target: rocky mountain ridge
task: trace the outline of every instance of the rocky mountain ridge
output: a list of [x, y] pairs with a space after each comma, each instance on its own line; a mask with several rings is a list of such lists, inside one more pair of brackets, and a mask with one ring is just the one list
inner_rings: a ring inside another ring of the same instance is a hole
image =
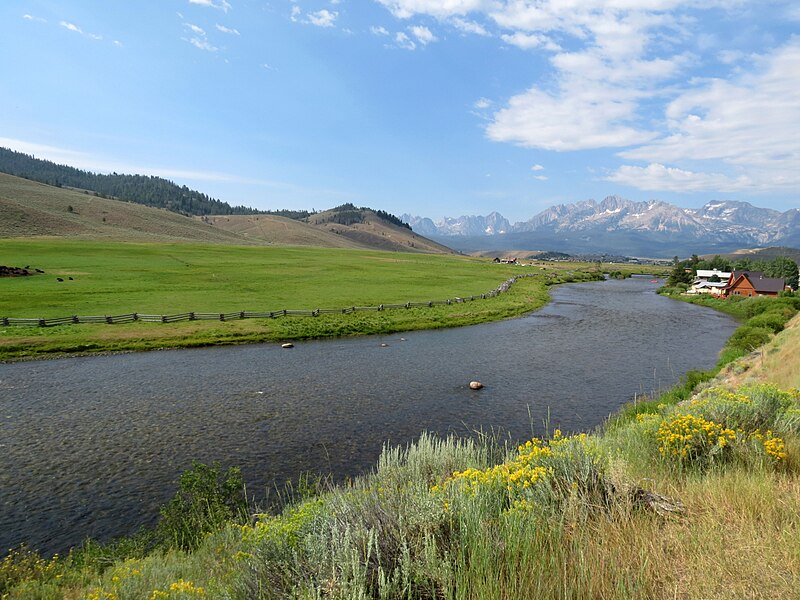
[[625, 245], [626, 252], [689, 246], [713, 250], [772, 245], [798, 245], [800, 241], [800, 209], [795, 208], [784, 212], [754, 206], [748, 202], [734, 201], [712, 201], [698, 209], [682, 208], [660, 200], [633, 201], [617, 196], [609, 196], [599, 202], [591, 200], [553, 206], [522, 222], [512, 224], [499, 213], [493, 212], [486, 216], [468, 216], [444, 219], [435, 223], [431, 219], [402, 215], [402, 219], [423, 235], [447, 239], [448, 245], [464, 250], [481, 244], [479, 238], [483, 238], [483, 247], [493, 247], [504, 243], [510, 249], [522, 244], [529, 248], [533, 242], [544, 244], [547, 249], [594, 250], [619, 250], [619, 244]]

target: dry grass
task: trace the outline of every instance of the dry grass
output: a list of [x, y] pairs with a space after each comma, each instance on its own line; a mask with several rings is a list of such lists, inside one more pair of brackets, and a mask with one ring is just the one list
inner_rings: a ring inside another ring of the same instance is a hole
[[767, 344], [748, 356], [738, 360], [726, 368], [720, 376], [721, 381], [730, 386], [736, 386], [745, 383], [772, 383], [782, 388], [800, 388], [800, 340], [800, 315], [796, 315], [787, 325], [783, 331], [779, 333]]

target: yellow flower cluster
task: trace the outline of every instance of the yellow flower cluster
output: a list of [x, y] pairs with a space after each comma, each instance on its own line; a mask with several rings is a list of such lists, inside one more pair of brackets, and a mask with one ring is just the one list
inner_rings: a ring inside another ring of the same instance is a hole
[[86, 595], [86, 600], [117, 600], [116, 594], [112, 592], [107, 592], [100, 590], [92, 590]]
[[762, 444], [767, 455], [778, 461], [787, 459], [787, 454], [784, 441], [782, 438], [774, 436], [772, 431], [768, 430], [765, 435], [758, 431], [751, 433], [751, 438], [756, 440]]
[[659, 451], [663, 456], [676, 458], [680, 461], [690, 461], [707, 457], [715, 450], [725, 448], [728, 444], [736, 439], [736, 433], [720, 424], [700, 417], [686, 414], [678, 414], [670, 421], [663, 421], [660, 426], [656, 435], [659, 443]]
[[535, 438], [518, 447], [518, 454], [513, 460], [481, 470], [472, 468], [454, 473], [448, 481], [464, 486], [473, 494], [483, 487], [499, 486], [505, 487], [508, 492], [529, 488], [548, 474], [548, 468], [535, 464], [544, 456], [552, 455], [552, 449], [548, 446], [544, 445], [541, 440]]
[[[527, 512], [533, 508], [532, 496], [529, 490], [541, 482], [546, 481], [554, 476], [553, 461], [566, 459], [571, 461], [577, 444], [584, 450], [590, 450], [587, 443], [589, 439], [586, 434], [564, 437], [560, 431], [555, 429], [553, 439], [546, 441], [534, 438], [517, 447], [517, 454], [510, 460], [504, 463], [483, 469], [470, 468], [463, 471], [455, 472], [441, 486], [433, 486], [432, 492], [437, 493], [455, 488], [468, 494], [491, 490], [500, 491], [508, 495], [509, 511]], [[445, 498], [445, 506], [449, 508]]]
[[58, 554], [54, 554], [52, 558], [48, 559], [43, 558], [36, 552], [29, 549], [25, 545], [12, 549], [10, 549], [0, 562], [0, 581], [11, 585], [30, 580], [56, 578], [61, 577], [63, 565]]
[[205, 589], [194, 585], [191, 581], [179, 580], [170, 584], [168, 591], [154, 590], [149, 600], [158, 600], [174, 598], [201, 597], [205, 597]]

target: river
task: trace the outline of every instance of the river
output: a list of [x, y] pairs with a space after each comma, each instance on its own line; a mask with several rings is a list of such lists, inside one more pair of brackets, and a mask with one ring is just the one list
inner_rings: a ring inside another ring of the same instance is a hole
[[[423, 431], [469, 435], [477, 430], [500, 431], [518, 441], [542, 432], [546, 422], [565, 431], [588, 431], [635, 396], [674, 384], [687, 370], [712, 368], [723, 345], [738, 324], [728, 315], [658, 296], [647, 277], [623, 280], [562, 285], [552, 289], [553, 301], [539, 311], [517, 319], [455, 329], [297, 343], [291, 350], [270, 344], [71, 358], [0, 365], [0, 547], [9, 548], [24, 541], [46, 553], [61, 552], [89, 537], [105, 540], [156, 522], [159, 506], [174, 494], [178, 476], [195, 460], [241, 466], [250, 494], [258, 496], [303, 472], [332, 473], [337, 480], [367, 471], [374, 464], [383, 444], [411, 442]], [[470, 391], [467, 384], [477, 378], [486, 388]]]

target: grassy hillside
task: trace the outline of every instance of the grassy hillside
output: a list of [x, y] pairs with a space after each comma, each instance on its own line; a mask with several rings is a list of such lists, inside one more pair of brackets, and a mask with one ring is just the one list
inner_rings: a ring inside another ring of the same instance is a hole
[[64, 558], [42, 558], [23, 549], [9, 553], [0, 567], [0, 591], [8, 598], [88, 598], [99, 599], [178, 598], [436, 598], [459, 599], [611, 598], [628, 599], [797, 598], [800, 574], [800, 392], [773, 386], [774, 372], [759, 358], [771, 356], [795, 375], [785, 382], [795, 384], [800, 370], [800, 315], [758, 351], [726, 365], [716, 377], [694, 374], [690, 385], [634, 407], [596, 433], [568, 435], [554, 429], [551, 437], [512, 447], [490, 437], [477, 440], [425, 437], [405, 448], [385, 448], [374, 472], [341, 487], [306, 482], [287, 496], [288, 504], [279, 514], [248, 514], [236, 474], [198, 465], [183, 476], [179, 493], [164, 510], [157, 530], [107, 546], [89, 544]]
[[203, 243], [232, 244], [262, 243], [252, 242], [235, 234], [166, 210], [147, 207], [139, 204], [101, 198], [87, 193], [55, 187], [0, 173], [0, 213], [3, 217], [0, 221], [0, 239], [38, 237], [51, 237], [116, 241], [187, 241]]
[[414, 233], [409, 229], [395, 225], [379, 217], [374, 211], [358, 209], [357, 222], [339, 222], [335, 220], [337, 212], [332, 210], [312, 215], [303, 221], [268, 215], [251, 215], [207, 217], [203, 220], [223, 230], [239, 234], [250, 240], [282, 245], [311, 245], [335, 248], [348, 248], [373, 249], [400, 252], [453, 254], [453, 250]]
[[273, 215], [220, 215], [191, 218], [172, 212], [135, 203], [102, 198], [90, 193], [47, 185], [0, 173], [0, 239], [37, 237], [136, 242], [191, 242], [215, 244], [301, 246], [332, 248], [370, 249], [416, 253], [453, 254], [452, 250], [415, 234], [408, 229], [394, 225], [370, 210], [359, 210], [361, 222], [346, 225], [323, 221], [325, 215], [336, 214], [330, 210], [315, 216], [311, 223]]

